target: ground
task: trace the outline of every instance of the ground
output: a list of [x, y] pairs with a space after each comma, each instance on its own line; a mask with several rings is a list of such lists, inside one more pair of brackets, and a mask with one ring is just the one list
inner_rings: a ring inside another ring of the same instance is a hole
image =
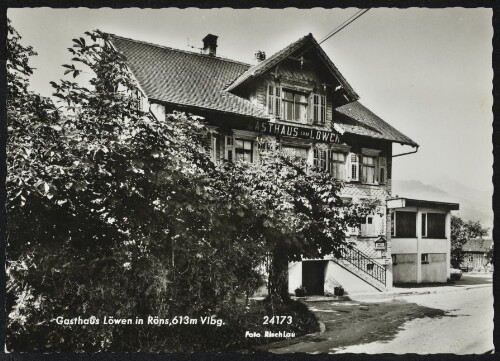
[[355, 300], [356, 296], [351, 296], [351, 301], [330, 301], [306, 302], [311, 310], [316, 313], [326, 328], [323, 333], [308, 336], [298, 339], [280, 342], [266, 349], [278, 353], [300, 352], [317, 353], [421, 353], [446, 353], [465, 354], [484, 353], [493, 350], [493, 297], [491, 285], [491, 274], [465, 274], [463, 280], [447, 286], [419, 287], [415, 294], [408, 294], [408, 290], [416, 290], [412, 288], [396, 290], [389, 297], [383, 298], [364, 295]]

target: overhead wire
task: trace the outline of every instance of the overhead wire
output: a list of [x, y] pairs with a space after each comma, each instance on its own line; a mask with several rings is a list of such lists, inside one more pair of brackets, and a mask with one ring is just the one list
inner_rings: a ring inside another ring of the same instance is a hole
[[[339, 32], [360, 17], [370, 10], [370, 8], [366, 9], [361, 9], [337, 26], [326, 35], [325, 36], [322, 40], [318, 42], [318, 46]], [[310, 49], [313, 45], [311, 45], [308, 47], [300, 53], [297, 57], [298, 58], [301, 56]]]

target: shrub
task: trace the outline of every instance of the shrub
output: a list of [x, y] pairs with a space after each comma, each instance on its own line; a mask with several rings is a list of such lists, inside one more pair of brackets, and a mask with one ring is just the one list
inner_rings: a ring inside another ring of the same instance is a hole
[[294, 290], [296, 298], [297, 297], [305, 297], [307, 294], [306, 288], [301, 285], [301, 286]]

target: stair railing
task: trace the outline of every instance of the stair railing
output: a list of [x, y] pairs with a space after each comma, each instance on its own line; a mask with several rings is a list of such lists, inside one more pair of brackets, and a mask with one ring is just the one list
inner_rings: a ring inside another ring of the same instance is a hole
[[386, 284], [386, 268], [378, 263], [374, 260], [362, 252], [358, 249], [351, 246], [345, 246], [340, 248], [341, 254], [341, 259], [345, 260], [356, 268], [380, 282], [385, 286]]

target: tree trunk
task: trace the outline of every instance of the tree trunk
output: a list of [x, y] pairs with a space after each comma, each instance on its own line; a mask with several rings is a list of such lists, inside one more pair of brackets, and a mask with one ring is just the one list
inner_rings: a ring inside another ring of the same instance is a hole
[[286, 251], [279, 247], [272, 252], [272, 257], [269, 278], [269, 285], [268, 289], [270, 298], [279, 302], [287, 303], [291, 300], [289, 295], [288, 288], [288, 257]]

